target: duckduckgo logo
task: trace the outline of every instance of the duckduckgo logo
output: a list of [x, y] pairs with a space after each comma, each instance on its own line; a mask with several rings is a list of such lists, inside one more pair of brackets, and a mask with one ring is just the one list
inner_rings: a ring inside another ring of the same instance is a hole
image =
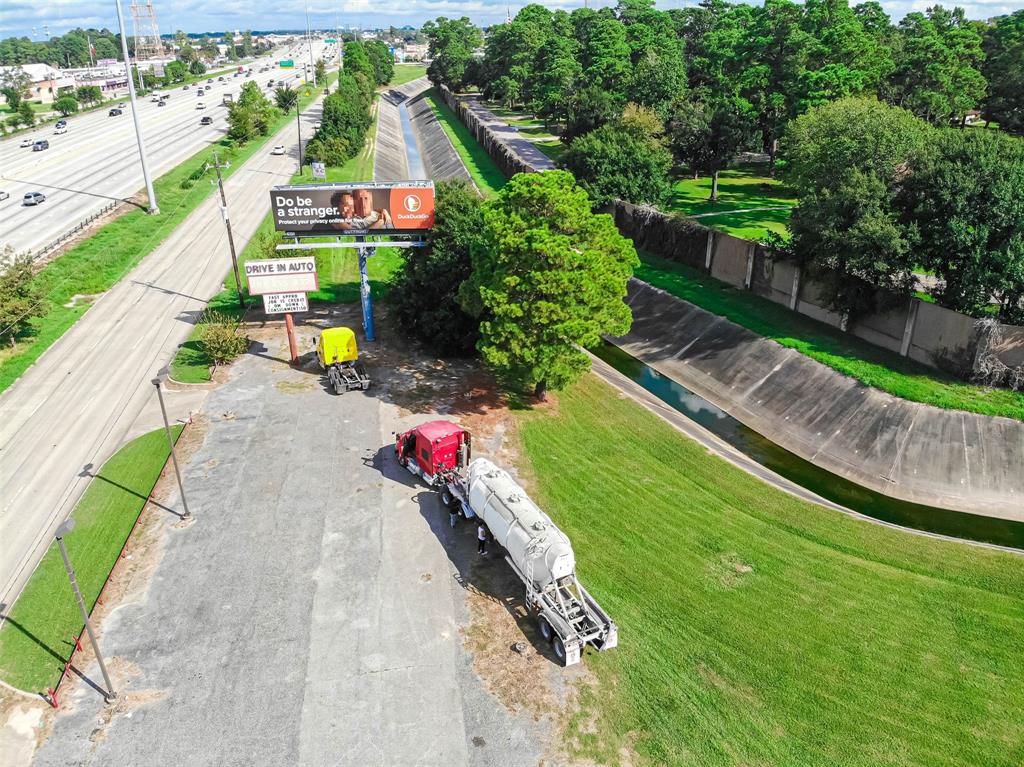
[[422, 205], [420, 198], [416, 195], [412, 194], [408, 194], [404, 199], [403, 204], [406, 210], [412, 213], [419, 211]]

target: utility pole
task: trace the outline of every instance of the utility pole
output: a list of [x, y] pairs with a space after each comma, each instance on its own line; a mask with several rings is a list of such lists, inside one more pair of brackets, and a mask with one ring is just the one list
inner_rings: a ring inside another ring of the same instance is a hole
[[218, 184], [221, 200], [221, 212], [225, 223], [232, 262], [234, 276], [238, 293], [240, 307], [244, 312], [246, 308], [242, 290], [235, 246], [233, 239], [226, 198], [221, 172], [221, 168], [231, 167], [229, 163], [221, 165], [215, 151], [213, 164], [207, 164], [207, 169], [213, 167], [216, 171]]
[[151, 381], [156, 389], [165, 427], [166, 435], [168, 439], [171, 457], [177, 480], [184, 510], [182, 517], [184, 520], [191, 516], [187, 503], [182, 481], [180, 471], [176, 457], [174, 440], [170, 429], [164, 402], [162, 395], [161, 382], [159, 376]]
[[133, 119], [135, 128], [141, 164], [149, 201], [149, 214], [157, 215], [160, 211], [149, 171], [143, 135], [138, 115], [135, 90], [127, 44], [127, 39], [121, 7], [120, 0], [115, 0], [117, 12], [122, 51], [127, 78]]
[[313, 59], [312, 41], [310, 28], [308, 10], [308, 1], [305, 5], [305, 11], [307, 26], [307, 40], [310, 58], [311, 73], [314, 87], [317, 87], [314, 57]]
[[299, 161], [300, 166], [299, 170], [301, 174], [304, 163], [303, 156], [300, 115], [299, 100], [297, 97], [295, 104], [296, 108], [297, 129], [298, 139]]
[[68, 555], [63, 539], [75, 527], [75, 520], [69, 518], [57, 528], [55, 535], [65, 566], [68, 577], [82, 615], [87, 633], [107, 688], [103, 693], [106, 701], [110, 702], [116, 699], [117, 695], [114, 689], [100, 651], [86, 606], [78, 585], [76, 575]]

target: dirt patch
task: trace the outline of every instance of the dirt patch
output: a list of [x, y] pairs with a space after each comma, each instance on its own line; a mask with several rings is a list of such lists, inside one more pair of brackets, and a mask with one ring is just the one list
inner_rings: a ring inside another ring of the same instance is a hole
[[53, 720], [53, 709], [41, 699], [14, 692], [0, 686], [0, 752], [4, 757], [3, 764], [9, 767], [28, 767], [35, 751], [49, 734]]
[[90, 305], [102, 295], [102, 293], [98, 294], [76, 294], [72, 296], [69, 302], [62, 305], [66, 308], [74, 308], [80, 305]]
[[710, 563], [708, 568], [710, 576], [723, 588], [730, 589], [740, 587], [753, 570], [753, 566], [743, 561], [737, 552], [727, 552], [720, 555], [717, 560]]

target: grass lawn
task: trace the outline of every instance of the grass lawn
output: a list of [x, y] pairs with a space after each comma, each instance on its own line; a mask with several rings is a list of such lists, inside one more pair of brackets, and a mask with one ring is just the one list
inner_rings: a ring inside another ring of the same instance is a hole
[[[789, 209], [797, 203], [794, 193], [777, 180], [767, 176], [767, 165], [748, 164], [722, 171], [719, 178], [719, 202], [709, 202], [712, 181], [710, 177], [693, 178], [689, 174], [680, 178], [674, 183], [671, 197], [666, 207], [667, 211], [701, 216], [700, 223], [745, 239], [762, 240], [769, 231], [785, 235], [789, 217]], [[733, 212], [752, 208], [776, 208], [745, 213]]]
[[[198, 172], [217, 150], [221, 160], [231, 159], [231, 167], [224, 171], [224, 176], [230, 176], [280, 129], [294, 118], [291, 114], [278, 116], [267, 135], [239, 149], [230, 150], [221, 145], [203, 149], [155, 181], [154, 186], [161, 210], [158, 216], [149, 216], [143, 209], [135, 209], [106, 225], [42, 269], [36, 278], [44, 293], [44, 314], [33, 319], [30, 331], [12, 348], [5, 348], [0, 354], [0, 391], [6, 389], [53, 343], [88, 310], [89, 301], [79, 302], [74, 306], [66, 306], [75, 295], [90, 296], [103, 293], [114, 285], [162, 242], [216, 188], [204, 182], [187, 184], [189, 177]], [[309, 95], [300, 97], [303, 109], [320, 95], [309, 88]]]
[[632, 745], [649, 765], [860, 767], [869, 765], [1017, 767], [1024, 752], [1024, 606], [1024, 558], [898, 532], [812, 505], [771, 488], [714, 456], [596, 378], [589, 376], [558, 398], [555, 407], [519, 415], [521, 440], [536, 499], [572, 539], [582, 580], [619, 625], [619, 647], [603, 654], [588, 653], [584, 662], [597, 681], [582, 694], [582, 712], [568, 723], [570, 748], [600, 764], [620, 764], [620, 746]]
[[534, 142], [535, 146], [557, 164], [561, 162], [562, 158], [567, 150], [565, 144], [559, 139], [547, 141], [538, 141]]
[[399, 86], [426, 75], [426, 66], [418, 63], [396, 63], [394, 66], [394, 73], [391, 81], [390, 86]]
[[646, 253], [641, 253], [641, 265], [635, 274], [638, 278], [812, 358], [868, 385], [902, 398], [944, 408], [1024, 420], [1024, 393], [969, 384], [856, 338], [759, 296], [730, 286], [689, 267]]
[[[64, 539], [83, 597], [91, 609], [169, 456], [166, 433], [159, 429], [136, 439], [124, 446], [107, 461], [94, 477], [72, 513], [77, 527]], [[25, 691], [41, 692], [56, 684], [73, 646], [72, 637], [82, 631], [82, 618], [71, 590], [58, 546], [52, 543], [0, 631], [0, 680]], [[175, 426], [176, 439], [183, 427]]]
[[[326, 249], [313, 251], [317, 264], [320, 290], [309, 294], [309, 300], [315, 302], [348, 303], [360, 300], [358, 256], [354, 249]], [[203, 353], [198, 342], [203, 326], [198, 323], [187, 341], [179, 348], [171, 367], [172, 378], [185, 383], [202, 383], [210, 380], [211, 359]], [[376, 114], [370, 127], [364, 149], [342, 167], [327, 168], [327, 180], [337, 182], [372, 180], [375, 150]], [[402, 256], [397, 248], [380, 248], [370, 260], [368, 269], [374, 298], [384, 297], [393, 274], [402, 266]], [[224, 289], [208, 303], [208, 307], [236, 317], [240, 312], [233, 275], [226, 276]], [[273, 221], [269, 212], [253, 237], [239, 256], [243, 284], [245, 280], [242, 264], [256, 256], [258, 240], [261, 234], [273, 232]], [[292, 183], [312, 183], [311, 170], [304, 168], [303, 173], [292, 177]], [[252, 297], [248, 299], [249, 306], [262, 306], [262, 298]], [[280, 257], [289, 257], [295, 253], [281, 252]], [[326, 242], [334, 238], [321, 238]]]
[[427, 92], [427, 97], [438, 119], [477, 186], [485, 197], [493, 195], [505, 185], [506, 178], [487, 153], [457, 116], [442, 99], [434, 88]]

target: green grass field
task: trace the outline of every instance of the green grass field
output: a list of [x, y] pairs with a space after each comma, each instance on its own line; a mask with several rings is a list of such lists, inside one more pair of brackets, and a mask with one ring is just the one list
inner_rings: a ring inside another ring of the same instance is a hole
[[[764, 240], [769, 232], [786, 234], [791, 209], [797, 202], [794, 193], [778, 181], [767, 176], [767, 166], [750, 164], [721, 171], [719, 179], [719, 200], [715, 204], [709, 201], [712, 182], [710, 177], [693, 178], [689, 175], [680, 178], [674, 183], [671, 198], [666, 207], [667, 211], [701, 216], [699, 223], [736, 236], [757, 241]], [[736, 211], [747, 209], [762, 209], [741, 213]]]
[[[166, 433], [161, 428], [129, 442], [110, 458], [95, 475], [72, 513], [77, 527], [64, 539], [86, 604], [92, 607], [169, 456]], [[82, 621], [57, 545], [52, 543], [0, 630], [0, 679], [24, 691], [41, 692], [56, 684], [73, 646], [72, 637], [82, 630]], [[183, 427], [175, 425], [174, 431], [176, 439]]]
[[619, 748], [632, 745], [648, 765], [858, 767], [951, 766], [1018, 767], [1024, 754], [1024, 558], [895, 531], [797, 500], [730, 466], [591, 375], [543, 410], [520, 414], [521, 438], [537, 500], [572, 539], [582, 581], [619, 624], [620, 647], [583, 660], [597, 682], [583, 692], [583, 710], [568, 722], [570, 749], [602, 765], [622, 764]]
[[730, 286], [689, 267], [646, 253], [641, 253], [641, 265], [635, 274], [638, 278], [812, 358], [868, 385], [902, 398], [943, 408], [1024, 420], [1024, 393], [969, 384], [864, 341], [756, 295]]
[[[360, 300], [358, 256], [354, 249], [324, 249], [312, 251], [317, 263], [320, 291], [308, 294], [310, 302], [349, 303]], [[187, 341], [179, 348], [171, 367], [172, 378], [183, 383], [202, 383], [210, 380], [210, 369], [213, 362], [201, 349], [198, 339], [202, 331], [202, 324], [197, 324]], [[327, 168], [327, 180], [339, 182], [373, 180], [376, 126], [376, 112], [363, 150], [341, 167]], [[401, 267], [402, 259], [399, 249], [380, 248], [369, 262], [368, 269], [374, 298], [386, 297], [388, 285], [394, 273]], [[232, 274], [227, 275], [224, 289], [208, 303], [208, 308], [233, 316], [241, 314]], [[245, 262], [256, 256], [258, 240], [261, 234], [273, 232], [272, 217], [268, 214], [249, 243], [239, 256], [240, 270]], [[292, 183], [312, 183], [311, 170], [304, 167], [303, 173], [292, 177]], [[247, 299], [250, 306], [262, 307], [262, 299], [256, 297]], [[288, 257], [289, 252], [282, 252], [280, 257]], [[247, 288], [243, 271], [243, 284]]]
[[418, 63], [396, 63], [394, 66], [394, 73], [391, 81], [390, 86], [399, 86], [426, 75], [426, 66]]
[[506, 178], [484, 149], [475, 139], [458, 117], [444, 102], [434, 88], [427, 92], [427, 97], [438, 119], [477, 186], [485, 197], [493, 195], [505, 185]]
[[[184, 189], [181, 185], [218, 152], [221, 160], [229, 159], [232, 166], [223, 172], [229, 177], [250, 157], [264, 146], [274, 134], [294, 118], [290, 115], [281, 115], [276, 119], [267, 135], [233, 151], [219, 144], [202, 150], [156, 180], [154, 185], [161, 212], [156, 216], [149, 216], [143, 209], [135, 209], [104, 226], [41, 270], [36, 278], [44, 293], [45, 313], [33, 319], [30, 330], [13, 348], [5, 346], [0, 352], [0, 392], [10, 386], [35, 360], [88, 310], [91, 301], [77, 301], [74, 306], [66, 306], [74, 296], [95, 296], [111, 288], [152, 251], [208, 196], [214, 192], [215, 186], [200, 181]], [[309, 88], [309, 94], [300, 98], [303, 109], [320, 95]]]

